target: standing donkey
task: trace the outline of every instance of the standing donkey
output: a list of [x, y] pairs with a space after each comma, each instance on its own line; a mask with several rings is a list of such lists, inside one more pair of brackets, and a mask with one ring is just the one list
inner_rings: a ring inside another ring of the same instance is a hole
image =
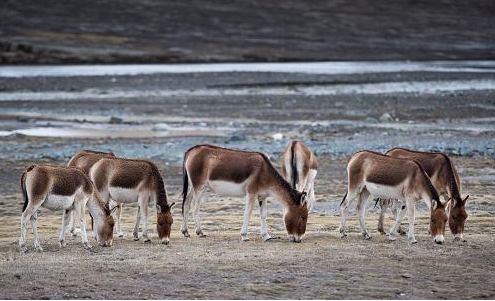
[[90, 175], [91, 179], [101, 195], [102, 199], [107, 200], [113, 199], [123, 203], [130, 203], [137, 202], [138, 206], [135, 227], [133, 232], [134, 240], [139, 240], [138, 234], [140, 221], [142, 217], [144, 223], [142, 235], [145, 242], [150, 242], [148, 235], [148, 205], [150, 201], [156, 204], [157, 216], [157, 232], [162, 244], [169, 244], [171, 228], [173, 221], [171, 210], [175, 203], [169, 205], [167, 201], [167, 196], [163, 179], [156, 165], [149, 161], [107, 157], [100, 160], [94, 164], [90, 171]]
[[299, 191], [304, 191], [308, 193], [308, 206], [309, 212], [312, 212], [315, 204], [314, 183], [317, 172], [317, 161], [315, 156], [311, 150], [304, 144], [298, 141], [292, 141], [292, 143], [287, 147], [282, 155], [282, 169], [285, 179], [291, 184], [293, 188]]
[[[182, 208], [183, 220], [181, 231], [185, 237], [189, 237], [187, 226], [190, 206], [192, 202], [196, 234], [201, 237], [205, 236], [201, 228], [199, 214], [200, 203], [202, 199], [207, 197], [207, 192], [210, 188], [214, 193], [222, 196], [245, 197], [246, 201], [243, 224], [241, 230], [241, 240], [249, 241], [247, 230], [254, 203], [258, 198], [273, 195], [284, 206], [284, 217], [285, 225], [291, 241], [300, 242], [306, 228], [308, 213], [307, 204], [305, 200], [306, 193], [295, 190], [277, 171], [266, 156], [262, 153], [233, 150], [209, 145], [198, 145], [189, 149], [184, 155], [183, 170], [183, 201]], [[268, 233], [266, 224], [267, 210], [266, 201], [260, 201], [261, 235], [264, 240], [268, 240], [272, 238]]]
[[[372, 239], [365, 228], [365, 208], [367, 199], [371, 195], [383, 198], [405, 200], [409, 218], [409, 226], [408, 237], [411, 243], [417, 243], [414, 235], [415, 203], [420, 200], [424, 200], [430, 209], [430, 230], [435, 242], [440, 244], [444, 242], [445, 225], [447, 220], [444, 205], [440, 202], [438, 194], [426, 173], [418, 162], [408, 159], [393, 158], [382, 154], [369, 151], [360, 151], [352, 156], [347, 166], [348, 178], [348, 190], [341, 204], [341, 223], [340, 230], [342, 237], [346, 236], [345, 229], [345, 224], [350, 202], [358, 199], [357, 208], [362, 235], [367, 239]], [[389, 240], [394, 240], [399, 225], [405, 211], [400, 212], [389, 234]]]
[[[388, 151], [386, 155], [397, 158], [414, 159], [421, 165], [430, 178], [432, 183], [440, 195], [443, 195], [446, 201], [446, 211], [448, 216], [449, 226], [455, 241], [465, 241], [463, 235], [465, 222], [468, 216], [465, 207], [469, 194], [463, 199], [461, 196], [461, 185], [458, 173], [450, 158], [446, 155], [442, 153], [432, 152], [421, 152], [400, 148], [395, 148]], [[382, 208], [380, 214], [378, 230], [383, 233], [383, 220], [385, 212], [392, 202], [388, 200], [381, 199], [380, 202]], [[401, 209], [398, 206], [394, 215]]]
[[[85, 175], [89, 177], [89, 172], [91, 168], [95, 163], [104, 158], [111, 157], [115, 157], [114, 152], [102, 152], [90, 150], [81, 150], [74, 155], [69, 161], [67, 165], [69, 167], [75, 167], [81, 169]], [[117, 233], [118, 237], [123, 237], [123, 234], [121, 230], [121, 223], [122, 203], [117, 203], [116, 209], [117, 221]], [[75, 224], [73, 218], [73, 210], [70, 213], [70, 225], [69, 229], [73, 236], [77, 235], [75, 231]]]
[[75, 210], [79, 219], [81, 231], [82, 242], [85, 248], [91, 249], [87, 238], [85, 226], [85, 209], [87, 205], [94, 219], [97, 236], [97, 240], [101, 246], [111, 246], [113, 237], [113, 230], [114, 222], [107, 203], [101, 201], [92, 183], [84, 173], [78, 169], [74, 168], [32, 165], [21, 175], [21, 184], [24, 200], [23, 212], [21, 219], [21, 234], [19, 242], [20, 248], [22, 252], [27, 252], [27, 248], [25, 243], [26, 239], [27, 222], [30, 220], [35, 238], [35, 247], [37, 251], [42, 251], [37, 230], [37, 210], [42, 206], [48, 209], [55, 210], [64, 210], [64, 214], [59, 241], [60, 247], [64, 247], [66, 230], [69, 220], [69, 210]]

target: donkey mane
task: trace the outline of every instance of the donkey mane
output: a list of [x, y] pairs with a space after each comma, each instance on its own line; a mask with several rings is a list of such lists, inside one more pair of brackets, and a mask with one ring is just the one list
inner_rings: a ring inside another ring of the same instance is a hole
[[157, 205], [161, 206], [163, 210], [168, 210], [168, 206], [167, 197], [164, 185], [164, 182], [162, 177], [156, 165], [153, 163], [149, 161], [144, 161], [148, 163], [151, 169], [152, 175], [155, 179], [155, 184], [157, 187], [157, 201], [156, 199]]
[[434, 200], [439, 203], [441, 204], [440, 199], [438, 193], [436, 189], [431, 182], [431, 181], [425, 170], [423, 168], [419, 162], [413, 159], [409, 159], [412, 161], [417, 165], [425, 177], [430, 193], [433, 199]]
[[278, 184], [280, 184], [284, 190], [286, 190], [290, 195], [292, 200], [296, 205], [300, 205], [300, 196], [298, 192], [298, 191], [293, 188], [292, 188], [291, 184], [286, 181], [275, 168], [269, 159], [266, 155], [262, 153], [258, 153], [264, 160], [267, 164], [269, 173], [274, 176]]
[[454, 174], [455, 170], [452, 162], [448, 156], [442, 153], [438, 153], [440, 154], [444, 157], [447, 163], [447, 166], [449, 174], [449, 187], [455, 201], [458, 202], [462, 201], [460, 194], [459, 186], [458, 185]]
[[114, 153], [110, 151], [111, 152], [105, 152], [101, 151], [89, 150], [85, 149], [80, 152], [82, 152], [96, 154], [112, 155], [114, 155]]

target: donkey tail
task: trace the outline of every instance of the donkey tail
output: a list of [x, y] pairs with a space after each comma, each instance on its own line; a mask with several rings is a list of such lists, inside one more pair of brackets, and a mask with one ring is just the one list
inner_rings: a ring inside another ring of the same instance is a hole
[[188, 190], [188, 186], [189, 182], [187, 170], [185, 167], [185, 164], [186, 158], [185, 156], [183, 163], [183, 188], [182, 195], [183, 199], [182, 206], [182, 214], [184, 217], [184, 206], [187, 198]]
[[348, 194], [348, 192], [346, 192], [340, 204], [341, 207], [344, 202]]
[[27, 174], [27, 172], [31, 171], [35, 166], [36, 165], [32, 165], [28, 167], [26, 171], [22, 173], [20, 180], [21, 190], [22, 188], [22, 194], [24, 202], [22, 210], [23, 213], [27, 207], [29, 201], [25, 182]]
[[295, 152], [295, 148], [297, 141], [293, 141], [291, 147], [291, 182], [293, 189], [296, 189], [296, 185], [298, 177], [297, 162], [297, 160]]

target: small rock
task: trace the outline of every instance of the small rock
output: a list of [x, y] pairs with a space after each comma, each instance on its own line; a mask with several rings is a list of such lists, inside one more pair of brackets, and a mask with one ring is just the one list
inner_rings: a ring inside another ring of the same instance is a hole
[[394, 121], [394, 118], [388, 113], [384, 113], [379, 117], [379, 121], [382, 122], [389, 122]]
[[121, 118], [112, 116], [111, 118], [110, 116], [109, 124], [121, 124], [123, 123], [123, 119]]
[[408, 279], [412, 277], [410, 274], [406, 273], [399, 275], [403, 278], [404, 278]]
[[275, 133], [277, 134], [273, 134], [272, 137], [275, 141], [279, 141], [283, 139], [283, 137], [284, 137], [282, 133]]

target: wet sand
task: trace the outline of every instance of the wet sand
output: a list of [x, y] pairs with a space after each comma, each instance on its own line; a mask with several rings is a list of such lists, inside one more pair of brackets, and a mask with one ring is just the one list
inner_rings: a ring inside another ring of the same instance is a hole
[[[495, 263], [495, 163], [494, 142], [495, 98], [494, 89], [468, 90], [446, 92], [434, 90], [380, 94], [352, 93], [332, 95], [269, 95], [253, 93], [245, 95], [146, 96], [147, 90], [243, 87], [262, 89], [271, 85], [294, 91], [300, 85], [319, 88], [323, 85], [350, 83], [473, 80], [494, 79], [490, 73], [457, 73], [403, 72], [396, 73], [336, 75], [252, 73], [173, 74], [127, 76], [2, 78], [1, 84], [5, 92], [83, 91], [90, 89], [125, 91], [130, 88], [143, 91], [140, 96], [125, 98], [62, 100], [13, 100], [0, 102], [0, 130], [6, 133], [0, 140], [0, 297], [7, 298], [381, 298], [411, 299], [416, 298], [495, 298], [495, 289], [489, 285], [495, 281], [492, 269]], [[155, 231], [154, 206], [150, 211], [151, 245], [132, 241], [131, 231], [136, 207], [124, 206], [124, 239], [116, 238], [112, 248], [95, 247], [94, 253], [83, 250], [79, 239], [68, 238], [68, 246], [60, 251], [57, 244], [61, 215], [42, 209], [38, 221], [44, 253], [36, 253], [32, 246], [32, 234], [28, 231], [29, 254], [19, 254], [18, 242], [20, 213], [22, 204], [18, 181], [22, 170], [31, 163], [65, 164], [72, 154], [83, 148], [112, 151], [123, 157], [144, 157], [156, 162], [163, 174], [170, 200], [179, 204], [175, 211], [172, 237], [170, 246], [159, 245]], [[315, 213], [310, 216], [306, 237], [301, 244], [289, 243], [286, 239], [279, 203], [269, 198], [269, 231], [282, 238], [266, 244], [260, 240], [258, 208], [254, 210], [249, 229], [251, 241], [242, 243], [239, 238], [244, 202], [239, 199], [212, 196], [202, 207], [201, 215], [206, 238], [182, 238], [179, 232], [182, 153], [194, 144], [209, 143], [229, 147], [262, 151], [278, 166], [280, 154], [291, 138], [304, 141], [318, 154], [319, 170], [315, 187], [317, 202]], [[374, 238], [369, 242], [361, 238], [353, 208], [348, 223], [349, 238], [341, 239], [337, 232], [339, 217], [338, 205], [346, 189], [346, 161], [352, 153], [364, 148], [383, 151], [395, 146], [443, 152], [450, 154], [460, 173], [464, 195], [469, 194], [466, 243], [455, 243], [447, 229], [445, 245], [435, 245], [427, 234], [428, 214], [425, 204], [417, 204], [416, 234], [419, 244], [410, 246], [404, 236], [391, 244], [376, 231], [378, 210], [368, 204], [367, 225]], [[175, 128], [222, 132], [216, 137], [207, 136], [202, 133], [188, 133], [177, 136], [135, 137], [120, 137], [116, 135], [79, 137], [44, 137], [27, 135], [19, 130], [55, 128], [69, 131], [75, 128], [103, 128], [108, 126], [129, 131], [145, 127], [162, 135]]]

